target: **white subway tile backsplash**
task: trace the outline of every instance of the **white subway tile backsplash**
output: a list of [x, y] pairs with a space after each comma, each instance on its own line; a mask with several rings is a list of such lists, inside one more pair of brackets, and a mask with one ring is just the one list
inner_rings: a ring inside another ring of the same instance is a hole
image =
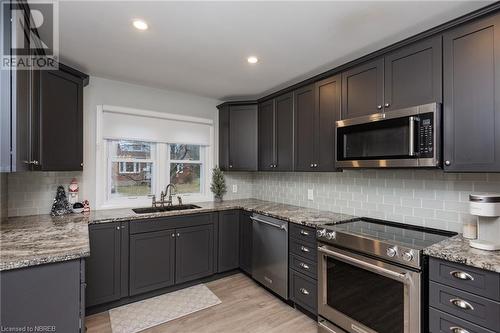
[[[483, 190], [500, 192], [500, 174], [450, 174], [437, 170], [347, 170], [341, 173], [247, 173], [252, 180], [253, 190], [248, 193], [248, 197], [285, 202], [289, 204], [308, 207], [315, 207], [344, 213], [383, 219], [456, 231], [461, 231], [463, 223], [475, 219], [468, 212], [468, 195], [473, 192]], [[307, 188], [315, 189], [315, 201], [307, 201]], [[238, 173], [228, 173], [229, 178]], [[280, 197], [274, 197], [278, 192]]]

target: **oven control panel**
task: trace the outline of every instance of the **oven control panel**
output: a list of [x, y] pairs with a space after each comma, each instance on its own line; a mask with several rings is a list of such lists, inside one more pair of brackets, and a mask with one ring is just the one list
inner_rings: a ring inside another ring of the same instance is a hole
[[418, 143], [418, 156], [422, 158], [432, 158], [434, 155], [435, 144], [434, 139], [434, 113], [426, 113], [419, 116], [419, 120]]

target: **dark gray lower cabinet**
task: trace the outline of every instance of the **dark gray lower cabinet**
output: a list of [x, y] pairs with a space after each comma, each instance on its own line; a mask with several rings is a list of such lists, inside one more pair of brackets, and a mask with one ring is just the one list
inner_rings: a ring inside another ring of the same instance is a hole
[[205, 225], [176, 229], [175, 250], [175, 283], [180, 283], [189, 281], [208, 276], [214, 273], [213, 254], [214, 241], [212, 223]]
[[83, 332], [83, 320], [85, 316], [83, 288], [84, 290], [83, 260], [78, 259], [69, 261], [4, 271], [0, 272], [1, 307], [0, 326], [3, 332], [10, 328], [17, 332], [15, 328], [27, 328], [22, 332]]
[[252, 214], [248, 212], [242, 211], [240, 213], [240, 221], [239, 225], [240, 230], [239, 245], [239, 265], [242, 270], [251, 275], [252, 273], [252, 238], [253, 232], [252, 221], [250, 217]]
[[175, 282], [174, 278], [175, 268], [175, 230], [165, 230], [140, 234], [130, 235], [130, 295], [134, 295], [153, 290], [173, 285]]
[[239, 218], [240, 210], [232, 210], [230, 211], [223, 211], [219, 213], [218, 230], [218, 272], [222, 272], [239, 268]]
[[[89, 234], [91, 255], [86, 259], [86, 278], [87, 282], [86, 295], [86, 303], [87, 307], [118, 300], [122, 295], [122, 267], [125, 271], [123, 275], [128, 278], [128, 270], [126, 266], [122, 266], [122, 247], [128, 245], [128, 237], [127, 222], [122, 223], [118, 222], [116, 223], [93, 224], [89, 226]], [[127, 258], [127, 253], [123, 253], [126, 260]]]

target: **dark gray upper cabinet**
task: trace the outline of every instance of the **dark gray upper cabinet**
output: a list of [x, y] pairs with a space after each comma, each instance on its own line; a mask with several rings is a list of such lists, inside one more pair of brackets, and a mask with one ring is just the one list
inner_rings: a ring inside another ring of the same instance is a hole
[[219, 124], [222, 137], [219, 144], [219, 164], [223, 170], [248, 171], [256, 171], [258, 168], [258, 157], [257, 148], [258, 135], [257, 130], [258, 126], [257, 103], [244, 104], [232, 105], [224, 104], [219, 106]]
[[229, 170], [229, 105], [219, 107], [219, 167], [223, 170]]
[[16, 129], [11, 135], [12, 154], [11, 171], [39, 170], [44, 171], [78, 171], [83, 169], [83, 88], [88, 82], [88, 76], [61, 64], [59, 70], [18, 70], [13, 74], [16, 78], [16, 86], [13, 92], [15, 101], [12, 105], [12, 122]]
[[240, 230], [239, 241], [239, 265], [242, 270], [251, 275], [252, 273], [252, 242], [253, 230], [252, 221], [250, 217], [252, 214], [245, 211], [240, 211], [240, 221], [239, 225]]
[[86, 292], [86, 304], [88, 307], [116, 300], [121, 297], [121, 232], [120, 228], [121, 224], [117, 223], [94, 224], [89, 226], [90, 257], [86, 258], [86, 281], [87, 285]]
[[130, 295], [134, 295], [173, 285], [175, 282], [175, 249], [176, 235], [174, 229], [166, 230], [130, 235]]
[[305, 87], [297, 89], [294, 93], [295, 117], [295, 171], [312, 171], [314, 162], [314, 138], [315, 124], [314, 120], [315, 100], [315, 92], [314, 85], [310, 85]]
[[275, 149], [275, 157], [274, 169], [278, 171], [292, 171], [294, 162], [293, 156], [295, 151], [293, 149], [294, 145], [293, 138], [294, 120], [294, 111], [293, 96], [292, 92], [287, 94], [283, 95], [276, 98], [275, 111], [276, 116], [275, 131], [276, 142]]
[[384, 71], [384, 58], [381, 57], [348, 70], [342, 73], [342, 119], [348, 119], [380, 112], [383, 108]]
[[34, 149], [34, 159], [40, 161], [40, 170], [47, 171], [74, 171], [83, 169], [83, 83], [81, 79], [61, 70], [55, 71], [42, 70], [39, 76], [40, 81], [39, 86], [39, 135], [40, 139], [38, 144]]
[[442, 36], [440, 35], [402, 48], [385, 56], [385, 72], [384, 79], [385, 83], [384, 96], [384, 109], [387, 111], [429, 103], [435, 102], [442, 103]]
[[218, 227], [218, 272], [222, 272], [238, 268], [239, 266], [239, 216], [240, 212], [237, 210], [232, 210], [230, 211], [225, 211], [219, 212]]
[[259, 170], [264, 171], [268, 171], [272, 170], [275, 162], [275, 100], [273, 99], [259, 104], [258, 119], [258, 142], [259, 164]]
[[293, 134], [294, 113], [293, 93], [288, 93], [271, 100], [264, 102], [259, 105], [259, 170], [264, 171], [289, 171], [293, 170]]
[[314, 171], [335, 171], [335, 121], [340, 120], [341, 86], [341, 75], [336, 76], [320, 81], [315, 84], [315, 110], [314, 114], [315, 124], [314, 167]]
[[299, 89], [294, 92], [295, 102], [295, 170], [300, 171], [335, 171], [335, 121], [339, 119], [340, 115], [341, 79], [340, 74], [318, 82], [314, 84]]
[[443, 38], [444, 60], [444, 138], [444, 171], [459, 172], [500, 172], [500, 92], [498, 88], [500, 84], [500, 15], [494, 15], [456, 28], [444, 34]]
[[208, 276], [214, 273], [213, 256], [214, 250], [213, 224], [208, 224], [204, 225], [182, 228], [176, 230], [175, 261], [175, 283], [180, 283], [189, 281]]

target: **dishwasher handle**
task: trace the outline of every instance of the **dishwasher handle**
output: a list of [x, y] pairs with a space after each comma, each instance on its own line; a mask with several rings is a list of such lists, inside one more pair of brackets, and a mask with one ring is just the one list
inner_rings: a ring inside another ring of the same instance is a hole
[[278, 229], [286, 231], [286, 227], [285, 224], [275, 224], [271, 222], [263, 220], [253, 216], [250, 216], [251, 219], [255, 222], [266, 224], [273, 227], [278, 228]]

